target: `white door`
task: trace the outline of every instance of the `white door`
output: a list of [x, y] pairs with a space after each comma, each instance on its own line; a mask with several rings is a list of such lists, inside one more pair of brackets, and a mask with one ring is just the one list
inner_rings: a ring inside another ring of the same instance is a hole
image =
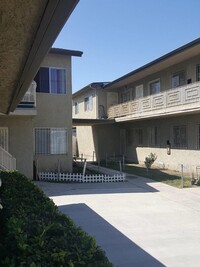
[[135, 89], [135, 99], [138, 99], [143, 97], [143, 84], [136, 86]]

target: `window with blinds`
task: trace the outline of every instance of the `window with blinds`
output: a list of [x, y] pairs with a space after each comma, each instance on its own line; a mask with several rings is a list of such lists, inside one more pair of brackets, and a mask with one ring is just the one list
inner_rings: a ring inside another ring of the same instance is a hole
[[160, 79], [159, 79], [149, 82], [149, 94], [151, 95], [155, 94], [160, 93]]
[[36, 90], [37, 92], [55, 94], [66, 94], [66, 70], [61, 68], [53, 68], [41, 67], [38, 72], [34, 79], [37, 85]]
[[179, 71], [181, 72], [177, 72], [172, 75], [172, 81], [171, 79], [172, 87], [172, 88], [176, 88], [177, 87], [185, 84], [185, 72], [183, 71]]
[[65, 128], [36, 128], [35, 131], [35, 154], [47, 154], [45, 155], [52, 154], [66, 154], [67, 152], [67, 129]]

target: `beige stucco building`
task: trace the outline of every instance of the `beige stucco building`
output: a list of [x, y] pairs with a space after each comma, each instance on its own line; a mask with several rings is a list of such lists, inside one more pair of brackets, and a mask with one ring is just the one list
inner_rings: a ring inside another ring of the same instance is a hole
[[14, 157], [16, 160], [16, 169], [27, 176], [33, 178], [33, 169], [37, 167], [37, 171], [55, 171], [59, 167], [61, 171], [72, 172], [72, 111], [72, 107], [71, 100], [72, 96], [71, 59], [72, 56], [81, 56], [83, 52], [77, 51], [52, 48], [43, 61], [34, 81], [31, 85], [16, 109], [16, 110], [8, 115], [0, 114], [0, 138], [1, 148], [7, 152], [6, 157], [9, 158]]
[[[73, 95], [73, 111], [74, 125], [77, 125], [77, 134], [78, 146], [83, 154], [82, 146], [87, 147], [87, 153], [84, 157], [95, 152], [103, 160], [105, 156], [120, 155], [124, 155], [127, 161], [143, 163], [146, 156], [148, 156], [151, 152], [156, 154], [158, 158], [156, 162], [163, 167], [171, 169], [179, 170], [182, 163], [186, 172], [190, 172], [200, 165], [200, 53], [200, 39], [197, 39], [139, 68], [113, 81], [102, 86], [100, 90], [91, 90], [91, 88], [84, 88]], [[80, 118], [85, 118], [89, 113], [85, 110], [81, 109], [81, 104], [77, 114], [75, 114], [76, 103], [81, 103], [91, 96], [95, 105], [95, 109], [92, 118], [91, 111], [88, 118], [98, 119], [95, 121], [81, 121]], [[90, 125], [90, 140], [86, 134], [84, 124]], [[104, 112], [103, 120], [99, 115], [102, 105]], [[102, 93], [98, 97], [98, 92]]]

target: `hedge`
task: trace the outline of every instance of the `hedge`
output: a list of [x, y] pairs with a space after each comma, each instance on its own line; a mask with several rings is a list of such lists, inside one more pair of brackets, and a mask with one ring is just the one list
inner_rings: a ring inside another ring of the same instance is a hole
[[61, 266], [77, 267], [81, 266], [96, 267], [109, 267], [113, 266], [108, 260], [101, 248], [97, 246], [95, 240], [84, 232], [81, 228], [76, 227], [70, 218], [60, 213], [58, 209], [51, 200], [47, 198], [41, 190], [24, 176], [17, 172], [1, 172], [0, 175], [2, 183], [0, 190], [0, 197], [3, 208], [0, 212], [0, 266], [5, 267], [25, 266], [36, 267], [56, 266], [63, 267]]

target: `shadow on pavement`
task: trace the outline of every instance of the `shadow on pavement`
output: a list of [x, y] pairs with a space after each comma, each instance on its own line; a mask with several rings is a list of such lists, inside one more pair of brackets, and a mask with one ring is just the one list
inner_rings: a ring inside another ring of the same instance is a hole
[[133, 193], [148, 193], [157, 192], [159, 191], [152, 187], [147, 183], [146, 179], [133, 179], [130, 183], [130, 181], [114, 183], [63, 183], [41, 182], [33, 182], [37, 185], [43, 190], [48, 197], [58, 196], [69, 195], [74, 195], [97, 194], [110, 194]]
[[59, 206], [59, 210], [69, 216], [74, 221], [76, 225], [80, 227], [91, 236], [94, 236], [96, 240], [98, 245], [105, 251], [107, 256], [112, 263], [116, 266], [121, 267], [128, 267], [135, 266], [140, 267], [144, 266], [145, 267], [149, 266], [154, 267], [158, 267], [165, 266], [149, 254], [135, 243], [128, 238], [109, 223], [100, 216], [89, 207], [85, 204], [81, 203], [79, 204], [73, 204], [69, 205]]

